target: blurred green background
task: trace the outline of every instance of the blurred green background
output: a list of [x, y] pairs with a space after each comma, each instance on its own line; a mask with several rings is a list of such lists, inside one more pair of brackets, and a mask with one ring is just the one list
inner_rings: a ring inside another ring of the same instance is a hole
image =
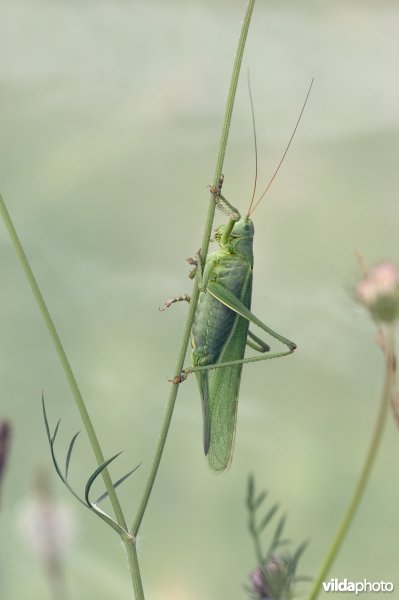
[[[140, 535], [139, 547], [146, 597], [152, 600], [236, 600], [246, 597], [242, 587], [255, 563], [243, 506], [249, 471], [289, 515], [287, 534], [295, 541], [311, 540], [300, 567], [300, 574], [315, 575], [349, 498], [373, 427], [381, 387], [383, 363], [369, 318], [353, 301], [350, 292], [358, 274], [354, 253], [360, 249], [370, 264], [387, 257], [398, 261], [398, 227], [399, 87], [397, 78], [399, 13], [398, 2], [294, 0], [284, 2], [257, 0], [243, 65], [250, 67], [257, 122], [261, 182], [267, 182], [286, 145], [312, 77], [315, 84], [294, 144], [270, 193], [256, 213], [254, 312], [273, 328], [299, 343], [295, 357], [244, 368], [234, 460], [227, 475], [216, 478], [208, 470], [202, 454], [201, 408], [194, 377], [181, 387], [164, 458]], [[184, 258], [194, 254], [200, 244], [231, 67], [245, 1], [95, 1], [4, 0], [0, 8], [1, 92], [0, 187], [62, 338], [107, 456], [125, 449], [113, 471], [116, 477], [141, 460], [143, 467], [124, 485], [120, 498], [132, 518], [146, 478], [162, 420], [186, 309], [183, 303], [162, 314], [157, 311], [165, 299], [191, 289]], [[52, 468], [40, 410], [41, 389], [45, 391], [51, 423], [62, 417], [60, 455], [81, 423], [48, 335], [6, 233], [0, 223], [1, 266], [0, 323], [0, 417], [11, 419], [15, 433], [0, 511], [0, 599], [50, 599], [44, 572], [17, 530], [16, 520], [39, 467]], [[398, 582], [399, 529], [398, 432], [391, 417], [367, 494], [330, 576]], [[57, 498], [71, 506], [78, 522], [77, 540], [65, 564], [71, 600], [132, 598], [127, 565], [119, 539], [94, 516], [80, 508], [50, 470]], [[225, 166], [225, 194], [242, 212], [247, 207], [253, 182], [254, 160], [248, 93], [244, 77], [240, 82]], [[88, 443], [80, 440], [72, 468], [72, 480], [79, 488], [95, 466]]]

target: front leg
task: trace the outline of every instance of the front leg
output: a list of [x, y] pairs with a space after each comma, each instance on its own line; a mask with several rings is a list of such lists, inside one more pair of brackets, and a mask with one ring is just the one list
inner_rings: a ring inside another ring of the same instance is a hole
[[238, 210], [230, 204], [224, 196], [222, 196], [214, 186], [210, 186], [210, 190], [214, 197], [216, 206], [220, 210], [229, 217], [230, 220], [235, 222], [239, 220], [241, 216]]
[[[213, 268], [217, 261], [210, 261], [204, 265], [200, 250], [198, 252], [195, 259], [190, 258], [186, 260], [189, 264], [194, 265], [194, 270], [190, 272], [190, 277], [198, 276], [198, 286], [201, 291], [205, 291]], [[159, 310], [162, 312], [169, 308], [172, 304], [183, 301], [190, 302], [192, 297], [185, 293], [175, 297], [166, 301], [165, 302], [163, 307], [159, 307]]]
[[212, 185], [208, 187], [214, 198], [216, 206], [229, 217], [230, 220], [235, 221], [240, 220], [241, 216], [238, 210], [230, 204], [227, 200], [221, 193], [221, 189], [223, 181], [223, 176], [221, 177], [218, 188]]
[[[181, 295], [165, 301], [164, 306], [158, 308], [162, 312], [168, 309], [172, 304], [183, 301], [190, 302], [192, 297], [185, 293]], [[194, 267], [189, 273], [189, 278], [192, 279], [196, 276], [196, 274], [198, 267], [198, 260], [190, 257], [185, 260], [188, 264]]]
[[172, 304], [183, 301], [190, 302], [191, 298], [189, 295], [184, 293], [184, 294], [168, 300], [166, 301], [165, 302], [163, 307], [159, 307], [159, 311], [163, 312], [164, 311], [168, 309]]

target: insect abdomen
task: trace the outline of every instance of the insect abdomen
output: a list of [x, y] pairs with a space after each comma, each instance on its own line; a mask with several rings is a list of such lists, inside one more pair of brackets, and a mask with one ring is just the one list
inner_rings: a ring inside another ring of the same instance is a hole
[[[223, 347], [230, 334], [234, 321], [237, 317], [236, 313], [227, 307], [207, 292], [203, 291], [200, 295], [192, 330], [193, 362], [194, 366], [202, 366], [216, 363]], [[227, 256], [219, 260], [213, 271], [210, 279], [222, 285], [231, 291], [239, 299], [248, 271], [248, 264], [237, 260], [236, 256]]]

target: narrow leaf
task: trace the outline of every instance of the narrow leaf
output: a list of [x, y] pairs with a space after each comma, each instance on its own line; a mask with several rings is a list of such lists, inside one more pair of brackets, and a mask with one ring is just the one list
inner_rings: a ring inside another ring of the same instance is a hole
[[[113, 488], [115, 489], [122, 483], [132, 474], [140, 467], [142, 463], [139, 463], [138, 465], [126, 474], [113, 484]], [[94, 504], [98, 505], [101, 502], [109, 495], [108, 491], [107, 491], [99, 497]]]
[[279, 507], [279, 505], [275, 503], [267, 513], [260, 523], [257, 529], [258, 533], [261, 533], [266, 527], [273, 517], [277, 511]]
[[250, 510], [252, 510], [254, 492], [255, 488], [254, 477], [251, 473], [248, 477], [247, 505]]
[[267, 496], [267, 492], [265, 491], [263, 492], [261, 492], [258, 497], [254, 502], [253, 507], [254, 510], [257, 510], [261, 505], [263, 503]]
[[42, 390], [42, 405], [43, 415], [46, 431], [49, 443], [51, 442], [51, 437], [49, 425], [45, 407], [44, 394]]
[[73, 449], [77, 438], [81, 432], [77, 432], [73, 437], [69, 445], [68, 451], [67, 453], [65, 467], [65, 480], [67, 480], [68, 476], [69, 467]]
[[287, 517], [287, 515], [283, 515], [280, 519], [276, 529], [275, 536], [275, 540], [277, 541], [279, 540], [285, 525]]
[[113, 519], [110, 516], [95, 505], [90, 503], [90, 505], [84, 505], [95, 513], [99, 517], [111, 527], [120, 535], [126, 535], [128, 532]]
[[123, 452], [120, 452], [108, 459], [97, 468], [93, 473], [88, 480], [86, 484], [85, 491], [85, 495], [86, 505], [98, 516], [105, 522], [110, 526], [120, 535], [124, 535], [128, 532], [122, 527], [113, 519], [106, 513], [93, 503], [90, 500], [89, 496], [91, 488], [93, 484], [96, 479], [107, 466], [119, 456]]
[[122, 452], [119, 452], [107, 460], [98, 467], [95, 470], [88, 480], [85, 487], [85, 498], [88, 505], [92, 506], [89, 496], [90, 490], [94, 482], [100, 473], [113, 461], [118, 457], [119, 457]]
[[278, 544], [279, 540], [280, 540], [283, 529], [284, 528], [287, 516], [283, 515], [280, 519], [275, 532], [272, 542], [268, 551], [267, 556], [268, 556], [273, 553]]
[[69, 484], [66, 480], [62, 473], [57, 461], [55, 454], [54, 447], [54, 443], [60, 421], [59, 420], [53, 437], [51, 436], [50, 429], [45, 407], [44, 395], [42, 391], [42, 402], [43, 414], [46, 430], [47, 435], [50, 447], [51, 456], [53, 464], [57, 473], [61, 480], [67, 488], [78, 501], [87, 507], [86, 503], [82, 500]]
[[295, 571], [300, 558], [304, 551], [307, 547], [310, 541], [306, 540], [297, 548], [292, 558], [293, 563], [294, 567], [294, 571]]
[[58, 433], [59, 428], [61, 421], [61, 417], [58, 421], [54, 431], [54, 433], [51, 439], [51, 443], [54, 444], [56, 437]]

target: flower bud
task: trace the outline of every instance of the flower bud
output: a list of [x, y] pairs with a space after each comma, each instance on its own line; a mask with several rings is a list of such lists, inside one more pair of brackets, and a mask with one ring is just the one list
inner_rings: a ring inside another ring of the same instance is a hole
[[260, 597], [264, 596], [267, 592], [265, 579], [261, 568], [257, 567], [250, 575], [250, 579], [254, 592], [260, 595]]
[[370, 312], [375, 321], [389, 323], [394, 321], [399, 315], [399, 269], [395, 264], [389, 261], [385, 261], [370, 269], [356, 287], [356, 294], [358, 299]]
[[278, 557], [272, 556], [265, 562], [265, 566], [262, 568], [258, 566], [250, 575], [250, 579], [252, 586], [252, 591], [257, 599], [262, 600], [272, 600], [273, 596], [273, 592], [269, 588], [267, 580], [277, 581], [280, 575], [284, 575], [286, 567], [284, 560]]

